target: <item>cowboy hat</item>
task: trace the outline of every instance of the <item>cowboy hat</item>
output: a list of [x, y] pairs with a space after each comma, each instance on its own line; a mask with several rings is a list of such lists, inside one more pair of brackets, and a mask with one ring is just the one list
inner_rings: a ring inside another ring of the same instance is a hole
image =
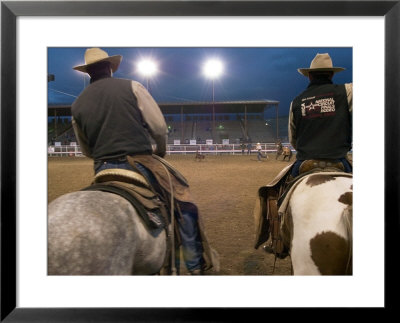
[[107, 52], [104, 51], [99, 48], [89, 48], [91, 49], [87, 49], [84, 56], [85, 60], [85, 64], [73, 67], [73, 69], [78, 70], [78, 71], [87, 73], [87, 67], [96, 63], [107, 61], [111, 63], [112, 72], [114, 73], [118, 68], [120, 64], [122, 59], [121, 55], [108, 56]]
[[298, 71], [301, 74], [307, 77], [308, 77], [309, 73], [309, 72], [320, 71], [331, 71], [335, 73], [345, 70], [345, 68], [339, 67], [333, 67], [332, 61], [331, 58], [328, 53], [319, 54], [319, 52], [312, 61], [310, 65], [310, 68], [299, 68]]

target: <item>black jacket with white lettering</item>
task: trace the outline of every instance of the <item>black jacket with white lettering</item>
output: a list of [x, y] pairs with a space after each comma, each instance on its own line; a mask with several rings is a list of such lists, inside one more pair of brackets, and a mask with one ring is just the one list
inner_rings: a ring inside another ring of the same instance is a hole
[[296, 141], [297, 159], [301, 160], [312, 159], [336, 159], [345, 157], [351, 148], [352, 138], [352, 130], [351, 119], [345, 86], [328, 83], [329, 84], [310, 84], [307, 89], [293, 100], [292, 104], [293, 120], [296, 130]]

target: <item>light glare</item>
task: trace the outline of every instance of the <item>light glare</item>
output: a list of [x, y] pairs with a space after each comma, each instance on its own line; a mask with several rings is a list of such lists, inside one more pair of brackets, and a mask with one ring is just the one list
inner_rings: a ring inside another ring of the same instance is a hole
[[138, 70], [142, 75], [146, 76], [150, 76], [156, 73], [157, 71], [157, 67], [155, 63], [153, 61], [149, 60], [144, 60], [138, 63]]
[[206, 62], [206, 63], [204, 66], [204, 73], [207, 77], [211, 78], [215, 78], [222, 74], [223, 68], [221, 61], [214, 59]]

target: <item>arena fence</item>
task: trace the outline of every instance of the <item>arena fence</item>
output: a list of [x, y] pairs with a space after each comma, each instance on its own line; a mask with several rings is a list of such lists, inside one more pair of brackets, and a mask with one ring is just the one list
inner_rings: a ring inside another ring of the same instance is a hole
[[[167, 155], [180, 154], [186, 155], [187, 154], [194, 154], [198, 152], [202, 154], [208, 154], [213, 155], [226, 154], [239, 155], [248, 153], [248, 149], [247, 146], [243, 148], [240, 144], [215, 144], [175, 145], [167, 145]], [[59, 145], [55, 146], [51, 145], [48, 148], [48, 157], [83, 157], [81, 150], [79, 145]], [[275, 143], [261, 143], [262, 153], [276, 153], [276, 147]], [[257, 153], [256, 145], [252, 144], [250, 151], [252, 153]], [[283, 143], [283, 146], [291, 146], [287, 143]]]

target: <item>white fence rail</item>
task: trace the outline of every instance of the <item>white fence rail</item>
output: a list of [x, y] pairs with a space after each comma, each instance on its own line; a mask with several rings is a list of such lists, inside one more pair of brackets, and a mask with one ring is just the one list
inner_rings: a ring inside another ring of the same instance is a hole
[[[247, 154], [248, 150], [247, 146], [242, 148], [240, 144], [202, 144], [190, 145], [184, 144], [186, 145], [167, 145], [167, 155], [180, 154], [186, 155], [187, 154], [193, 154], [197, 152], [204, 154], [218, 155], [219, 154], [229, 154], [236, 155]], [[48, 146], [48, 156], [51, 157], [84, 157], [81, 151], [79, 145], [59, 145], [57, 146]], [[264, 153], [275, 153], [277, 149], [275, 143], [261, 143], [262, 151]], [[250, 152], [255, 153], [257, 152], [256, 145], [253, 143]], [[283, 143], [283, 146], [291, 146], [287, 143]]]
[[73, 157], [83, 157], [83, 155], [81, 151], [80, 146], [76, 145], [59, 145], [55, 146], [52, 145], [48, 146], [48, 156], [51, 157], [64, 157], [68, 156]]

